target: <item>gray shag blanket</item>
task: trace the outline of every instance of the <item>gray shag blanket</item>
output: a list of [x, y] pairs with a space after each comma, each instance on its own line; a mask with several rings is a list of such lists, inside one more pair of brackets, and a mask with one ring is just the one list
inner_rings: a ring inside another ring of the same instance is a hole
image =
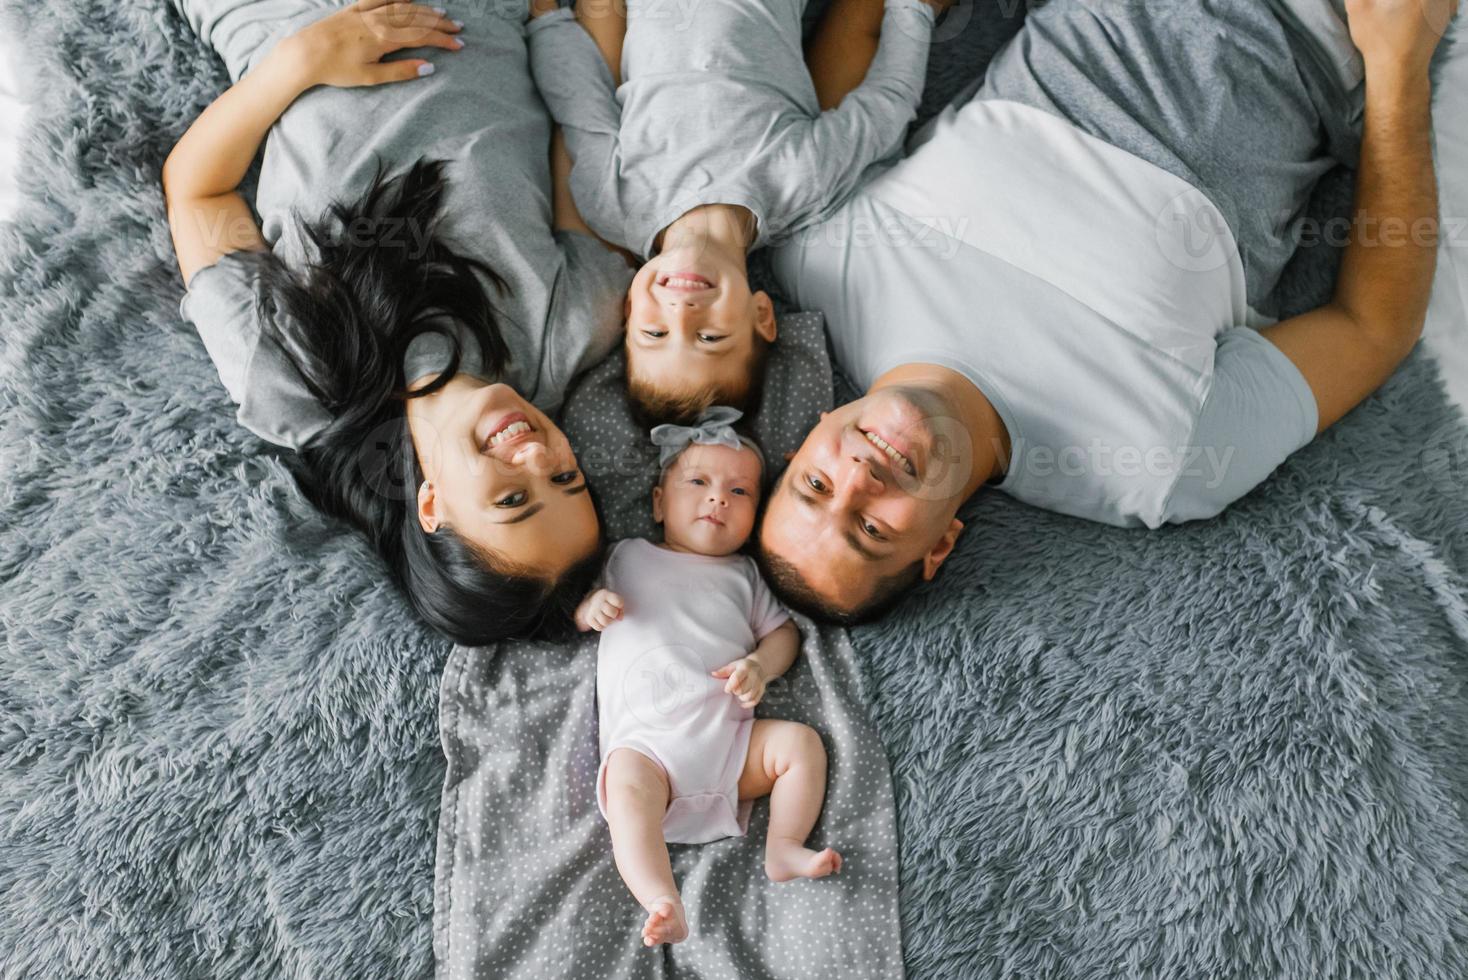
[[[276, 452], [240, 428], [200, 341], [176, 313], [179, 285], [158, 187], [159, 167], [174, 140], [225, 84], [222, 70], [162, 0], [0, 0], [3, 28], [22, 37], [35, 101], [21, 174], [30, 201], [14, 224], [0, 227], [0, 977], [430, 977], [435, 842], [444, 767], [435, 707], [449, 645], [418, 623], [358, 536], [311, 510]], [[902, 928], [908, 974], [917, 978], [1062, 977], [1463, 978], [1468, 969], [1468, 429], [1419, 354], [1370, 400], [1217, 521], [1154, 532], [1117, 530], [1054, 516], [987, 494], [965, 511], [971, 528], [941, 577], [877, 625], [853, 632], [869, 705], [892, 763], [899, 818]], [[1018, 22], [1021, 4], [958, 8], [968, 27], [936, 45], [930, 109], [977, 71]], [[1334, 256], [1319, 248], [1302, 255], [1285, 292], [1296, 309], [1325, 295]], [[1338, 178], [1321, 190], [1320, 213], [1343, 213], [1348, 186]]]

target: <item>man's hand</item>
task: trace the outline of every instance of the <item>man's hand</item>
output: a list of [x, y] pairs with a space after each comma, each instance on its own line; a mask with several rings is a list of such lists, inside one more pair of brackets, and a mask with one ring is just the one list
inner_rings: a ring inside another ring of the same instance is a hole
[[723, 691], [736, 696], [742, 708], [752, 708], [759, 703], [765, 692], [767, 684], [766, 674], [758, 661], [750, 657], [745, 657], [720, 667], [712, 672], [712, 676], [719, 679], [728, 679]]
[[1360, 51], [1368, 69], [1368, 76], [1374, 71], [1400, 73], [1405, 77], [1425, 74], [1432, 55], [1457, 9], [1458, 0], [1345, 0], [1352, 41]]
[[581, 631], [595, 630], [601, 632], [614, 622], [619, 621], [623, 613], [624, 600], [618, 595], [606, 588], [595, 590], [584, 599], [575, 612], [574, 618], [577, 628]]

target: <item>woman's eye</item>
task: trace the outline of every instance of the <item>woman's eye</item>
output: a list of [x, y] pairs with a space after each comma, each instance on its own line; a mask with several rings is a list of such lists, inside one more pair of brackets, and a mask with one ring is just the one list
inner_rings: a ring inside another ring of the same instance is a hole
[[579, 471], [574, 469], [553, 475], [551, 479], [554, 484], [561, 485], [566, 485], [572, 483], [579, 476]]
[[524, 491], [517, 491], [506, 496], [496, 501], [496, 506], [501, 507], [518, 507], [523, 505], [528, 498], [528, 494]]
[[720, 341], [725, 338], [721, 335], [712, 335], [699, 333], [698, 338], [699, 340], [706, 343], [712, 343]]
[[815, 476], [807, 476], [807, 484], [814, 490], [819, 493], [823, 493], [827, 492], [827, 488], [823, 480]]

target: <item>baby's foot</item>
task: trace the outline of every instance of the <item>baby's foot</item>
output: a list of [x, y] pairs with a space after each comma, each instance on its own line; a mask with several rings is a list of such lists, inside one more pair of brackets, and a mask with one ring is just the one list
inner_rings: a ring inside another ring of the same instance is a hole
[[775, 882], [782, 882], [801, 877], [808, 878], [820, 878], [840, 871], [842, 864], [842, 856], [830, 847], [818, 852], [792, 840], [769, 839], [766, 846], [765, 869], [768, 877]]
[[679, 897], [675, 894], [654, 899], [646, 907], [649, 914], [642, 931], [642, 938], [645, 946], [654, 946], [665, 943], [678, 943], [687, 938], [688, 930], [683, 906]]

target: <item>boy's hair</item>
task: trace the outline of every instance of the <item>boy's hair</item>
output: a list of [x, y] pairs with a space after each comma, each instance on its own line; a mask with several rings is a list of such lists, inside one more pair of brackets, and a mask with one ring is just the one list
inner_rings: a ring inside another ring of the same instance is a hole
[[626, 378], [630, 405], [634, 419], [639, 426], [647, 428], [666, 423], [685, 425], [694, 424], [701, 413], [713, 405], [727, 405], [739, 409], [749, 416], [757, 410], [761, 398], [770, 342], [755, 334], [745, 370], [733, 382], [722, 385], [706, 385], [690, 391], [663, 391], [644, 379], [635, 378], [631, 356], [626, 357]]

